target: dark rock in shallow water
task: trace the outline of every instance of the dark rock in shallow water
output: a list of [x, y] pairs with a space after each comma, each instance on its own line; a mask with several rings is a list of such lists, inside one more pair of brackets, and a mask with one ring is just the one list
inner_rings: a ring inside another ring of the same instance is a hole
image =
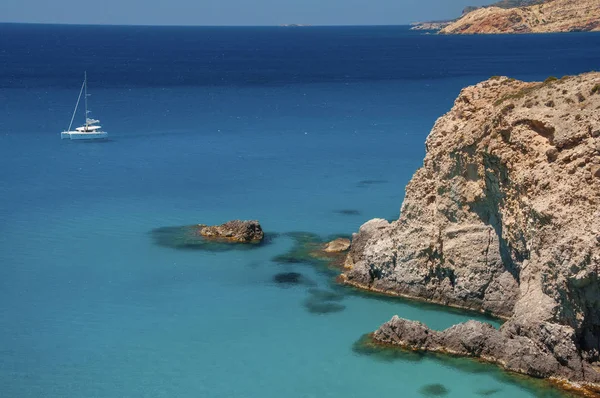
[[476, 395], [477, 394], [481, 396], [490, 396], [497, 393], [501, 391], [501, 389], [497, 388], [493, 389], [481, 389], [476, 391]]
[[272, 259], [274, 262], [282, 264], [290, 264], [311, 263], [310, 259], [302, 258], [304, 257], [295, 255], [297, 253], [289, 252], [287, 253], [275, 256]]
[[223, 239], [213, 239], [202, 236], [198, 225], [190, 225], [186, 226], [164, 227], [154, 229], [150, 233], [155, 244], [160, 246], [178, 249], [195, 250], [201, 250], [215, 252], [219, 252], [233, 250], [245, 250], [258, 248], [266, 244], [271, 243], [276, 234], [265, 234], [261, 241], [240, 242]]
[[241, 243], [256, 242], [260, 242], [264, 238], [264, 234], [259, 222], [254, 220], [249, 221], [233, 220], [220, 225], [214, 226], [199, 225], [199, 233], [206, 238], [213, 239], [219, 239]]
[[424, 386], [419, 390], [421, 394], [428, 397], [441, 396], [448, 395], [449, 391], [444, 385], [437, 383], [435, 384], [429, 384]]
[[323, 239], [316, 234], [303, 232], [293, 232], [284, 234], [294, 240], [294, 246], [286, 253], [273, 257], [272, 261], [283, 264], [294, 264], [303, 263], [317, 267], [320, 271], [337, 275], [337, 271], [333, 270], [334, 267], [340, 267], [346, 254], [342, 252], [327, 252], [324, 250], [326, 241], [327, 242], [332, 238], [339, 238], [340, 235], [326, 239]]
[[337, 210], [334, 212], [342, 215], [355, 216], [356, 216], [361, 214], [359, 210], [349, 209], [343, 209], [341, 210]]
[[388, 181], [386, 180], [382, 180], [368, 179], [366, 180], [362, 180], [358, 182], [357, 186], [361, 187], [365, 187], [373, 185], [380, 184], [388, 183]]
[[302, 274], [295, 272], [287, 272], [285, 273], [279, 273], [277, 274], [273, 277], [273, 281], [279, 284], [283, 284], [294, 285], [302, 283]]
[[343, 311], [346, 307], [338, 303], [326, 301], [321, 300], [312, 298], [308, 298], [304, 303], [305, 308], [311, 313], [316, 314], [325, 314], [339, 312]]
[[302, 232], [292, 232], [284, 234], [294, 240], [294, 246], [287, 252], [273, 257], [272, 261], [284, 264], [292, 264], [303, 263], [314, 264], [315, 260], [310, 254], [311, 251], [317, 249], [321, 241], [318, 235], [312, 233]]

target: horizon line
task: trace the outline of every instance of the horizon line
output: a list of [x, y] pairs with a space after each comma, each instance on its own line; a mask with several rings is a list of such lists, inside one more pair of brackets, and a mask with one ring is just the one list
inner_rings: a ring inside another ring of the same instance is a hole
[[219, 28], [239, 28], [262, 27], [302, 28], [319, 27], [394, 27], [411, 26], [422, 22], [414, 22], [398, 24], [304, 24], [292, 23], [253, 25], [206, 25], [202, 24], [194, 25], [183, 24], [179, 25], [175, 24], [121, 24], [99, 23], [86, 23], [42, 22], [6, 22], [0, 21], [0, 25], [41, 25], [64, 26], [96, 26], [119, 27], [196, 27]]

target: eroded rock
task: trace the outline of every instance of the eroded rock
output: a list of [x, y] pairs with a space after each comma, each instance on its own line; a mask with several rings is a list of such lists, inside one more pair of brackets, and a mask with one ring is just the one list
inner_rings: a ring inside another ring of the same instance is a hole
[[265, 237], [261, 226], [258, 221], [253, 220], [249, 221], [233, 220], [220, 225], [215, 226], [199, 225], [199, 232], [204, 238], [227, 240], [244, 243], [251, 242], [260, 242]]
[[272, 233], [264, 235], [261, 240], [252, 240], [248, 241], [223, 238], [217, 238], [216, 236], [206, 237], [200, 234], [200, 229], [198, 225], [186, 225], [184, 226], [177, 226], [161, 227], [153, 229], [150, 233], [155, 244], [165, 247], [183, 250], [197, 250], [214, 252], [218, 252], [236, 250], [254, 250], [272, 242], [277, 235]]
[[325, 245], [323, 250], [328, 253], [337, 253], [347, 251], [350, 247], [351, 243], [349, 239], [343, 238], [339, 238], [329, 242]]

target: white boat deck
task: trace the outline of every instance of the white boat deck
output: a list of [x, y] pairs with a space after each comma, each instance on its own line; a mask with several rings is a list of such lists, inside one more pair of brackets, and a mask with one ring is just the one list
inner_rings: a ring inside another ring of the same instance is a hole
[[108, 133], [104, 131], [97, 130], [91, 131], [81, 131], [80, 132], [78, 128], [76, 131], [65, 131], [61, 132], [61, 139], [82, 140], [99, 140], [108, 138]]

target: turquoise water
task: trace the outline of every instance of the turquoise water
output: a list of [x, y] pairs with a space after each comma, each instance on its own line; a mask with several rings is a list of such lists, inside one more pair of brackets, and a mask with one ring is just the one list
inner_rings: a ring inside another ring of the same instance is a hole
[[[346, 79], [283, 84], [222, 84], [172, 85], [157, 74], [158, 84], [118, 87], [100, 81], [112, 81], [109, 74], [90, 75], [91, 107], [112, 137], [107, 143], [75, 143], [60, 140], [58, 134], [68, 121], [78, 89], [46, 83], [55, 69], [23, 69], [22, 78], [15, 78], [14, 70], [1, 74], [0, 119], [0, 381], [2, 397], [432, 397], [426, 385], [443, 384], [449, 397], [510, 397], [561, 396], [558, 392], [505, 374], [494, 367], [467, 361], [451, 361], [429, 356], [386, 359], [353, 351], [353, 343], [396, 314], [441, 329], [480, 316], [429, 305], [365, 295], [334, 286], [330, 276], [305, 264], [281, 264], [272, 260], [294, 245], [285, 232], [305, 231], [323, 235], [354, 233], [368, 218], [397, 218], [405, 186], [424, 156], [424, 140], [436, 119], [449, 109], [460, 88], [492, 74], [484, 61], [477, 71], [460, 76], [408, 78], [392, 73], [384, 79]], [[266, 231], [281, 234], [272, 243], [253, 250], [216, 252], [171, 249], [154, 244], [151, 233], [154, 228], [199, 223], [219, 223], [235, 218], [260, 220]], [[306, 302], [314, 288], [342, 291], [341, 311], [319, 314], [308, 312]], [[272, 277], [281, 272], [301, 272], [304, 283], [290, 286], [275, 283]], [[552, 67], [566, 73], [598, 60], [582, 49], [580, 63], [567, 67], [557, 61]], [[598, 35], [574, 37], [585, 50], [596, 46]], [[349, 40], [349, 56], [357, 65], [364, 61]], [[122, 66], [127, 55], [117, 54], [107, 62]], [[535, 40], [528, 63], [539, 57]], [[580, 43], [582, 37], [589, 38], [588, 47]], [[349, 216], [339, 210], [354, 210]]]

